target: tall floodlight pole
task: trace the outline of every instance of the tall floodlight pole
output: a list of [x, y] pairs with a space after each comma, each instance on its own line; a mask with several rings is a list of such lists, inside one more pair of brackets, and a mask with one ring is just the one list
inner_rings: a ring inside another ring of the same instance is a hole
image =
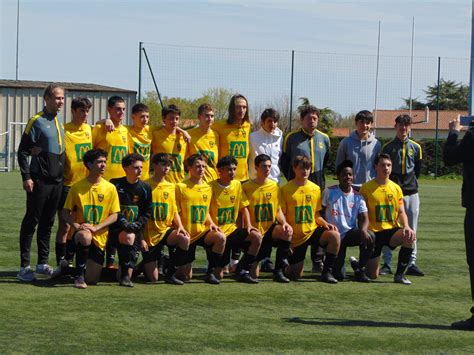
[[412, 25], [412, 29], [411, 48], [411, 55], [410, 74], [410, 86], [409, 105], [409, 114], [411, 117], [412, 113], [412, 105], [413, 79], [413, 72], [414, 52], [414, 40], [415, 22], [415, 18], [413, 17]]
[[473, 77], [474, 75], [474, 0], [472, 2], [471, 28], [471, 46], [470, 67], [470, 77], [469, 94], [468, 103], [469, 115], [473, 116], [473, 111], [474, 93], [473, 89], [474, 81]]
[[19, 20], [20, 4], [20, 0], [17, 0], [17, 25], [16, 52], [16, 71], [15, 80], [18, 80], [18, 76], [19, 50]]
[[377, 118], [377, 106], [378, 86], [379, 67], [380, 49], [381, 29], [381, 21], [379, 21], [378, 30], [378, 36], [377, 53], [376, 66], [375, 87], [374, 108], [374, 135], [376, 134], [376, 130], [377, 124], [376, 126]]

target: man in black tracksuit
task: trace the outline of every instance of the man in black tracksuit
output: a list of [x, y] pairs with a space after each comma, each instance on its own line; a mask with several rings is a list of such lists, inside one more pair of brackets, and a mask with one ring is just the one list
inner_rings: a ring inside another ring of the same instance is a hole
[[[64, 89], [58, 85], [52, 84], [45, 89], [44, 95], [45, 105], [44, 109], [29, 120], [22, 136], [18, 151], [18, 160], [23, 182], [23, 188], [27, 194], [26, 212], [21, 225], [20, 234], [20, 245], [21, 267], [16, 279], [25, 282], [33, 281], [38, 277], [51, 277], [53, 270], [48, 264], [50, 236], [57, 208], [61, 195], [65, 157], [64, 152], [64, 134], [62, 124], [56, 116], [64, 104]], [[38, 257], [35, 271], [30, 266], [30, 254], [33, 235], [38, 225], [37, 237]], [[27, 160], [31, 155], [31, 163]]]
[[126, 173], [126, 177], [111, 179], [110, 182], [116, 187], [119, 197], [121, 211], [116, 222], [110, 226], [109, 235], [111, 245], [116, 245], [118, 250], [121, 278], [120, 276], [120, 285], [128, 287], [134, 287], [130, 279], [137, 259], [137, 255], [140, 249], [143, 229], [151, 215], [152, 209], [152, 198], [151, 189], [149, 185], [140, 180], [144, 158], [140, 154], [133, 153], [125, 156], [122, 160], [122, 166]]
[[[458, 140], [458, 135], [460, 131], [460, 125], [459, 118], [449, 123], [450, 132], [447, 139], [444, 149], [444, 160], [446, 165], [453, 165], [459, 163], [463, 163], [462, 206], [466, 208], [464, 224], [465, 239], [467, 263], [469, 268], [471, 288], [471, 297], [474, 302], [474, 120], [472, 120], [468, 129], [460, 143]], [[465, 330], [474, 330], [474, 307], [471, 307], [471, 318], [453, 323], [451, 328]]]

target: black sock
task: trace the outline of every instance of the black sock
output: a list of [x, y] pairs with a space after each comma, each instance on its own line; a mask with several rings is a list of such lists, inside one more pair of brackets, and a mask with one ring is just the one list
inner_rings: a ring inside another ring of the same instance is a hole
[[61, 243], [57, 242], [56, 241], [55, 246], [56, 260], [58, 266], [60, 262], [60, 261], [64, 259], [66, 254], [66, 243]]
[[107, 244], [106, 249], [106, 266], [113, 265], [115, 261], [116, 248]]
[[66, 246], [65, 259], [68, 261], [72, 261], [74, 257], [76, 249], [76, 245], [73, 240], [74, 239], [68, 239], [66, 242]]
[[222, 259], [222, 254], [219, 254], [212, 251], [210, 251], [206, 254], [208, 254], [208, 268], [207, 273], [209, 274], [214, 272], [214, 269], [220, 265], [221, 257]]
[[239, 271], [247, 271], [247, 273], [250, 269], [252, 264], [255, 262], [256, 258], [256, 257], [247, 253], [246, 252], [239, 262], [237, 269]]
[[373, 248], [370, 249], [366, 248], [362, 245], [359, 248], [360, 251], [359, 256], [359, 268], [361, 269], [365, 268], [368, 262], [368, 261], [372, 255], [373, 251]]
[[278, 240], [277, 243], [277, 248], [275, 260], [275, 270], [282, 270], [285, 265], [285, 259], [288, 257], [290, 249], [290, 245], [291, 245], [290, 241]]
[[399, 253], [398, 258], [398, 262], [397, 266], [396, 275], [399, 275], [404, 274], [406, 270], [412, 254], [413, 248], [411, 248], [401, 247]]
[[133, 267], [133, 257], [134, 249], [133, 245], [130, 245], [120, 244], [118, 249], [119, 255], [119, 262], [121, 269], [121, 276], [123, 277], [127, 275], [128, 275], [128, 270]]
[[331, 272], [332, 272], [333, 267], [337, 257], [337, 255], [327, 252], [326, 251], [326, 255], [324, 261], [322, 273]]
[[85, 267], [88, 255], [89, 247], [90, 246], [85, 246], [79, 243], [76, 247], [77, 252], [76, 255], [76, 276], [84, 276], [85, 271]]

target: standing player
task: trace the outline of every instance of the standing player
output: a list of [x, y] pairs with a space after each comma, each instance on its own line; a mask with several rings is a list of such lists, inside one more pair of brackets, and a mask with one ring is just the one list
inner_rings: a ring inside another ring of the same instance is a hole
[[[210, 184], [212, 188], [212, 196], [210, 212], [212, 220], [217, 221], [217, 224], [226, 237], [226, 246], [223, 259], [221, 265], [223, 267], [229, 264], [231, 250], [245, 249], [245, 253], [237, 266], [237, 280], [246, 283], [258, 283], [258, 280], [250, 276], [250, 272], [252, 265], [255, 261], [262, 241], [262, 237], [259, 231], [251, 225], [249, 213], [247, 207], [249, 204], [248, 200], [242, 189], [240, 181], [234, 179], [237, 168], [237, 160], [231, 156], [226, 156], [218, 160], [217, 167], [219, 175], [219, 179], [215, 180]], [[243, 227], [238, 227], [236, 222], [239, 212], [242, 216]]]
[[[273, 245], [277, 246], [275, 265], [273, 273], [273, 279], [278, 282], [286, 283], [290, 281], [283, 273], [283, 269], [287, 265], [286, 260], [290, 252], [291, 236], [293, 232], [292, 227], [288, 224], [280, 206], [281, 200], [280, 188], [277, 183], [269, 178], [271, 167], [271, 159], [268, 155], [262, 154], [256, 157], [254, 162], [257, 175], [255, 179], [245, 182], [242, 187], [249, 201], [249, 209], [252, 226], [255, 226], [263, 237], [259, 253], [256, 261], [260, 261], [269, 256]], [[258, 278], [258, 267], [255, 273], [255, 278]]]
[[381, 143], [376, 139], [374, 134], [370, 130], [373, 123], [373, 115], [370, 111], [364, 110], [357, 113], [355, 117], [355, 122], [356, 128], [349, 137], [344, 138], [339, 145], [336, 158], [336, 167], [346, 160], [350, 160], [353, 165], [353, 182], [352, 187], [358, 191], [362, 185], [375, 177], [375, 172], [373, 162], [375, 158], [381, 151]]
[[139, 154], [144, 158], [143, 164], [142, 175], [141, 179], [144, 181], [149, 178], [150, 166], [151, 150], [152, 134], [149, 125], [149, 109], [147, 105], [139, 103], [132, 106], [132, 125], [127, 127], [128, 129], [128, 134], [129, 152]]
[[102, 178], [106, 168], [107, 152], [99, 149], [94, 149], [84, 153], [83, 162], [89, 172], [88, 176], [71, 187], [64, 206], [62, 218], [74, 229], [73, 239], [76, 244], [76, 269], [75, 288], [87, 288], [87, 283], [92, 284], [98, 283], [104, 261], [106, 244], [108, 236], [108, 226], [115, 222], [120, 211], [120, 207], [118, 195], [114, 185]]
[[[26, 212], [21, 225], [20, 234], [20, 247], [21, 267], [16, 279], [25, 282], [32, 282], [37, 277], [51, 277], [54, 269], [48, 265], [50, 236], [58, 204], [61, 197], [64, 163], [64, 134], [62, 124], [60, 124], [57, 115], [64, 103], [64, 89], [58, 85], [51, 84], [44, 91], [45, 108], [29, 120], [22, 136], [18, 150], [18, 160], [23, 182], [23, 188], [26, 192], [27, 197]], [[38, 257], [35, 273], [30, 266], [30, 254], [33, 235], [38, 225], [37, 237]], [[30, 152], [35, 148], [39, 153], [32, 156]], [[31, 155], [31, 161], [27, 160]]]
[[150, 186], [141, 180], [144, 157], [136, 152], [125, 156], [122, 160], [122, 166], [125, 172], [126, 176], [121, 178], [111, 179], [110, 182], [116, 187], [119, 198], [121, 211], [116, 222], [110, 226], [109, 238], [109, 242], [118, 247], [120, 271], [120, 285], [128, 287], [133, 287], [131, 276], [137, 260], [137, 254], [140, 249], [143, 230], [151, 214], [152, 206], [152, 199]]
[[407, 216], [405, 212], [403, 200], [403, 194], [400, 187], [395, 183], [389, 179], [392, 168], [392, 163], [389, 155], [382, 153], [374, 161], [376, 174], [376, 178], [362, 185], [360, 192], [364, 198], [367, 204], [369, 217], [369, 228], [375, 233], [375, 246], [374, 251], [368, 263], [368, 270], [370, 279], [376, 279], [379, 272], [379, 262], [380, 256], [383, 246], [389, 246], [392, 250], [399, 246], [401, 246], [398, 258], [398, 263], [396, 272], [394, 276], [394, 282], [406, 285], [412, 284], [405, 276], [405, 272], [407, 268], [416, 238], [415, 232], [410, 228]]
[[321, 281], [328, 283], [338, 283], [331, 272], [338, 253], [340, 242], [340, 238], [337, 227], [327, 222], [321, 217], [320, 212], [322, 208], [321, 203], [321, 192], [320, 187], [308, 180], [312, 166], [310, 158], [306, 156], [296, 156], [293, 162], [293, 167], [295, 178], [291, 180], [281, 188], [282, 202], [282, 210], [287, 218], [288, 223], [293, 226], [292, 245], [292, 253], [289, 259], [289, 265], [285, 270], [290, 279], [296, 280], [302, 277], [303, 273], [305, 256], [308, 245], [320, 246], [326, 249], [326, 255], [321, 276]]
[[208, 263], [208, 267], [205, 281], [210, 284], [219, 284], [220, 268], [222, 256], [225, 248], [225, 236], [217, 225], [216, 226], [209, 214], [209, 208], [212, 197], [212, 188], [203, 181], [204, 174], [206, 166], [205, 159], [200, 155], [196, 154], [190, 156], [186, 161], [189, 174], [189, 178], [176, 185], [176, 196], [178, 211], [181, 215], [183, 224], [190, 237], [190, 244], [189, 249], [185, 256], [184, 265], [178, 269], [177, 277], [183, 280], [190, 280], [192, 276], [192, 263], [195, 259], [196, 247], [199, 245], [207, 249]]
[[54, 272], [54, 276], [58, 276], [67, 270], [69, 264], [72, 263], [72, 258], [74, 254], [74, 244], [72, 239], [67, 239], [69, 230], [69, 226], [62, 218], [62, 210], [69, 191], [72, 185], [86, 177], [89, 172], [82, 161], [84, 154], [92, 148], [92, 133], [91, 128], [87, 123], [88, 114], [92, 104], [86, 97], [77, 97], [72, 100], [71, 106], [72, 120], [64, 126], [64, 138], [65, 152], [66, 156], [65, 161], [64, 178], [61, 197], [58, 208], [58, 218], [59, 224], [56, 236], [56, 259], [58, 267]]
[[[421, 171], [422, 150], [420, 145], [409, 138], [412, 119], [408, 114], [403, 114], [396, 117], [395, 122], [396, 137], [382, 148], [383, 153], [388, 154], [392, 161], [392, 172], [389, 178], [401, 187], [404, 198], [404, 205], [410, 227], [417, 233], [417, 229], [420, 205], [420, 200], [418, 190], [418, 181]], [[414, 248], [407, 271], [407, 275], [420, 276], [424, 276], [424, 273], [420, 270], [416, 264], [417, 252], [417, 241], [415, 240]], [[384, 259], [384, 264], [381, 270], [382, 274], [392, 273], [390, 268], [392, 253], [390, 248], [385, 247], [383, 251]]]
[[218, 121], [213, 125], [213, 129], [219, 134], [219, 156], [231, 155], [237, 160], [238, 164], [236, 174], [236, 179], [242, 182], [248, 180], [248, 163], [247, 163], [249, 152], [249, 137], [251, 126], [248, 110], [248, 101], [242, 94], [235, 94], [230, 100], [228, 111], [228, 116], [227, 120]]
[[351, 265], [354, 269], [355, 277], [356, 281], [363, 282], [369, 282], [370, 280], [366, 274], [366, 265], [373, 252], [375, 239], [373, 232], [368, 230], [369, 222], [366, 204], [361, 194], [352, 188], [353, 175], [352, 170], [353, 164], [351, 160], [344, 160], [336, 168], [336, 173], [340, 184], [332, 186], [324, 190], [322, 203], [326, 221], [336, 226], [341, 236], [341, 244], [335, 265], [333, 275], [341, 282], [344, 278], [344, 265], [347, 247], [352, 246], [359, 246], [359, 262], [351, 256]]
[[158, 263], [163, 248], [166, 244], [170, 252], [170, 258], [165, 275], [165, 282], [170, 284], [183, 285], [183, 281], [179, 280], [175, 275], [177, 268], [185, 264], [185, 259], [186, 253], [189, 248], [189, 234], [184, 230], [176, 204], [175, 184], [166, 181], [166, 175], [170, 172], [171, 160], [167, 153], [158, 153], [153, 156], [152, 161], [154, 174], [153, 177], [146, 181], [151, 187], [152, 193], [152, 214], [146, 226], [143, 240], [142, 241], [142, 252], [144, 264], [145, 274], [148, 280], [152, 282], [158, 281], [159, 276]]
[[[310, 173], [309, 180], [317, 184], [323, 191], [325, 187], [325, 179], [324, 170], [329, 159], [330, 143], [329, 137], [324, 133], [317, 129], [320, 114], [320, 110], [311, 105], [307, 105], [300, 111], [300, 117], [301, 129], [288, 133], [284, 140], [282, 155], [280, 161], [280, 166], [281, 170], [288, 181], [294, 178], [294, 172], [291, 163], [296, 156], [307, 156], [311, 158], [312, 170]], [[322, 261], [324, 254], [321, 249], [311, 247], [311, 257], [313, 265], [313, 271], [317, 272], [322, 270], [323, 263]]]
[[219, 136], [217, 132], [211, 128], [214, 121], [214, 110], [212, 106], [208, 104], [203, 104], [199, 106], [198, 111], [199, 126], [189, 130], [188, 132], [191, 138], [191, 141], [188, 145], [188, 150], [187, 155], [200, 154], [206, 158], [207, 163], [204, 178], [204, 182], [209, 183], [217, 179], [218, 177], [216, 166], [219, 156]]
[[177, 132], [178, 125], [181, 113], [180, 109], [175, 105], [164, 106], [162, 110], [162, 119], [165, 126], [153, 131], [152, 148], [153, 154], [162, 153], [168, 153], [172, 161], [171, 170], [167, 177], [168, 181], [175, 183], [183, 181], [185, 176], [184, 165], [184, 159], [186, 152], [187, 144], [183, 136]]

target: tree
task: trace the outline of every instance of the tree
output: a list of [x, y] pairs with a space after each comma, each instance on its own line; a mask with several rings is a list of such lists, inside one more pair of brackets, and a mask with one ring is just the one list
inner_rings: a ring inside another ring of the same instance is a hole
[[[439, 96], [439, 110], [468, 110], [468, 95], [469, 89], [468, 85], [465, 85], [460, 82], [458, 83], [452, 80], [448, 80], [440, 79]], [[426, 102], [419, 101], [418, 98], [412, 99], [412, 109], [419, 110], [423, 110], [427, 106], [432, 110], [437, 110], [438, 87], [437, 83], [429, 86], [424, 91], [426, 94]], [[409, 107], [410, 99], [404, 98], [405, 105], [401, 108], [408, 109]]]
[[227, 118], [228, 114], [228, 108], [231, 97], [234, 95], [234, 91], [230, 89], [222, 88], [209, 88], [203, 93], [203, 97], [206, 98], [207, 102], [214, 107], [214, 112], [216, 120]]

